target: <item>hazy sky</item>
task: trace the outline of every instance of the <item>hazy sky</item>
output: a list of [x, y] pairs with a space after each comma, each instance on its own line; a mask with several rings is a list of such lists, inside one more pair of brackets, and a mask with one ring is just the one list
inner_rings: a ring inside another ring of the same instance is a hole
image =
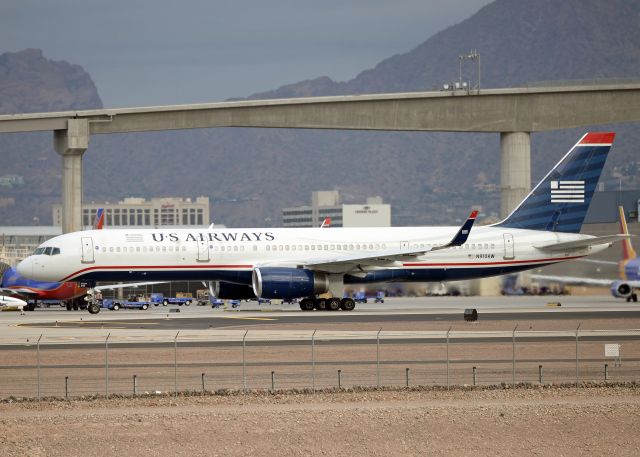
[[435, 33], [464, 20], [491, 1], [487, 0], [326, 0], [322, 1], [292, 0], [170, 0], [0, 0], [0, 53], [40, 47], [47, 58], [79, 64], [91, 75], [106, 107], [138, 106], [216, 101], [273, 89], [286, 84], [325, 75], [337, 81], [348, 80], [387, 57], [411, 50]]

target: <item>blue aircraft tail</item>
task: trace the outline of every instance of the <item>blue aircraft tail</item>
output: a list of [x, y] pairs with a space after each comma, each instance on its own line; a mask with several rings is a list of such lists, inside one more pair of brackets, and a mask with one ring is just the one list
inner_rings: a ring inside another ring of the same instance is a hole
[[511, 214], [496, 226], [524, 229], [579, 233], [609, 151], [616, 133], [591, 132], [584, 135], [578, 142], [538, 184]]

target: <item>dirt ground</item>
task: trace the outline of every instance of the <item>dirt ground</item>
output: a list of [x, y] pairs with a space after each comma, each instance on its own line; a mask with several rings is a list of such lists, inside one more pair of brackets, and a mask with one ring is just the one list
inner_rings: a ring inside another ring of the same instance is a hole
[[640, 387], [612, 387], [562, 388], [555, 387], [507, 390], [447, 390], [344, 392], [305, 394], [284, 393], [272, 395], [263, 393], [185, 397], [153, 397], [117, 399], [0, 403], [0, 456], [111, 456], [148, 455], [193, 456], [296, 456], [301, 455], [348, 456], [487, 456], [527, 455], [550, 456], [605, 455], [636, 456], [640, 447]]

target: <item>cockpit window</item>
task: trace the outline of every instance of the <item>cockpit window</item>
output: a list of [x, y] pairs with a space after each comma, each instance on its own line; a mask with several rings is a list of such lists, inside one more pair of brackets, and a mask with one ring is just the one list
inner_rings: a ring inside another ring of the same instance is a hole
[[34, 251], [33, 255], [56, 255], [60, 254], [60, 248], [56, 247], [39, 247]]

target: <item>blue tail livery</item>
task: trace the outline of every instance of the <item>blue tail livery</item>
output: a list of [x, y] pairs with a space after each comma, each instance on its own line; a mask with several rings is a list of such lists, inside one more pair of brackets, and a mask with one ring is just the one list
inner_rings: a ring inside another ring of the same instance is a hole
[[505, 220], [495, 225], [501, 227], [571, 233], [579, 233], [609, 151], [614, 140], [615, 132], [591, 132], [585, 134], [578, 142], [538, 184], [511, 214]]

